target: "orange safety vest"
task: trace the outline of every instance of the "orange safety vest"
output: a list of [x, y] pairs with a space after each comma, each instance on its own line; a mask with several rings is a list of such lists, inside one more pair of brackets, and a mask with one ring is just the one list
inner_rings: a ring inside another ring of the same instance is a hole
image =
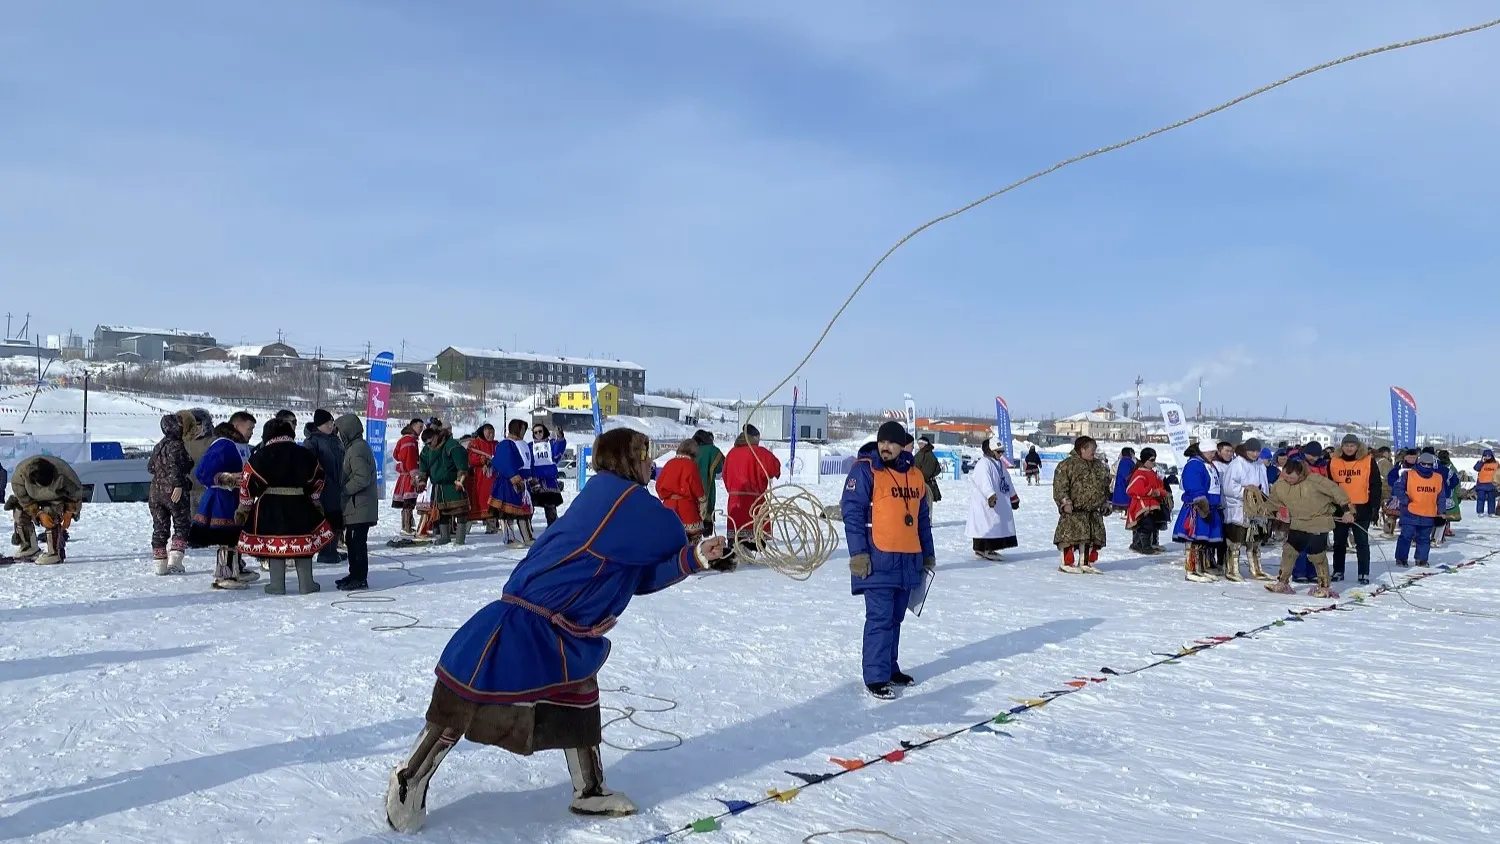
[[1437, 518], [1444, 485], [1444, 476], [1436, 470], [1430, 478], [1424, 478], [1415, 469], [1405, 473], [1405, 482], [1408, 501], [1408, 510], [1412, 515], [1429, 518]]
[[1374, 471], [1374, 459], [1368, 454], [1361, 458], [1349, 459], [1337, 454], [1330, 464], [1332, 479], [1342, 486], [1353, 505], [1363, 505], [1368, 503], [1370, 498], [1369, 480]]
[[918, 526], [922, 500], [927, 492], [926, 482], [919, 470], [914, 467], [904, 472], [884, 468], [872, 471], [871, 538], [876, 550], [893, 553], [921, 553], [922, 549]]
[[1487, 461], [1482, 463], [1478, 471], [1478, 483], [1485, 484], [1494, 484], [1497, 468], [1500, 468], [1500, 462], [1492, 461]]

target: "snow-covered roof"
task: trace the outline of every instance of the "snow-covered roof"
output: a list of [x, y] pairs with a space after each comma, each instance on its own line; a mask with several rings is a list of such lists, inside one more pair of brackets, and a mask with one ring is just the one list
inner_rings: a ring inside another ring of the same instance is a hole
[[230, 357], [234, 358], [259, 356], [267, 344], [262, 344], [258, 345], [239, 345], [228, 347], [227, 351]]
[[1084, 421], [1106, 423], [1138, 423], [1135, 419], [1097, 410], [1067, 416], [1060, 421], [1076, 422]]
[[[558, 392], [589, 392], [590, 388], [587, 383], [575, 383], [558, 388]], [[600, 390], [612, 385], [606, 382], [598, 382], [596, 387]]]
[[554, 363], [617, 369], [645, 371], [645, 367], [629, 361], [547, 355], [481, 349], [465, 347], [448, 347], [453, 351], [466, 357], [477, 358]]
[[645, 407], [652, 407], [681, 410], [687, 409], [689, 403], [668, 397], [641, 394], [637, 394], [631, 400], [633, 405]]
[[178, 329], [166, 329], [118, 325], [108, 325], [100, 324], [97, 329], [105, 332], [120, 333], [130, 335], [162, 335], [201, 338], [212, 338], [207, 332], [182, 330]]

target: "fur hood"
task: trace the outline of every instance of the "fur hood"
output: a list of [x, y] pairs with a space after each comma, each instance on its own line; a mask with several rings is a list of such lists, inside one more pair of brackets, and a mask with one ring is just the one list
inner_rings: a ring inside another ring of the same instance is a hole
[[160, 424], [161, 430], [164, 436], [173, 439], [182, 440], [184, 432], [184, 425], [180, 414], [168, 414], [161, 417]]
[[213, 434], [217, 437], [227, 438], [238, 444], [248, 444], [248, 440], [239, 433], [240, 432], [227, 422], [221, 422], [213, 428]]
[[206, 437], [215, 431], [211, 415], [204, 408], [193, 408], [179, 411], [175, 414], [181, 423], [182, 429], [181, 437], [185, 442]]

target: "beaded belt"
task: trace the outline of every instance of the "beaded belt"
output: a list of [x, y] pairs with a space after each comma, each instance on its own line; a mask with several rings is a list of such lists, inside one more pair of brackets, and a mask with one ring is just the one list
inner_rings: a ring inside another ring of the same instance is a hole
[[568, 619], [559, 612], [555, 612], [510, 594], [505, 594], [501, 598], [502, 602], [517, 606], [543, 617], [556, 627], [572, 635], [584, 638], [599, 638], [603, 636], [617, 624], [618, 619], [611, 615], [592, 627], [583, 627]]

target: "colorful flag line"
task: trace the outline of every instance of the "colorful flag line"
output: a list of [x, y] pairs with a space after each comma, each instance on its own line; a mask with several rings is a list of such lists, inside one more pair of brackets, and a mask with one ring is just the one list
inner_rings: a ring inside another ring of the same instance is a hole
[[1347, 599], [1317, 607], [1288, 611], [1287, 615], [1250, 630], [1237, 632], [1231, 636], [1211, 636], [1202, 638], [1174, 653], [1152, 653], [1162, 658], [1133, 669], [1121, 670], [1104, 667], [1098, 672], [1103, 676], [1079, 676], [1061, 684], [1064, 688], [1047, 691], [1034, 698], [1013, 698], [1016, 705], [984, 721], [940, 734], [933, 734], [921, 741], [900, 741], [900, 747], [885, 754], [867, 759], [831, 757], [830, 762], [840, 770], [823, 773], [785, 772], [803, 783], [790, 789], [769, 789], [765, 797], [749, 801], [718, 798], [726, 810], [643, 840], [637, 844], [661, 844], [681, 835], [719, 831], [726, 819], [768, 804], [790, 802], [804, 789], [824, 784], [875, 765], [900, 763], [910, 754], [969, 733], [987, 733], [1009, 738], [1014, 736], [996, 726], [1010, 724], [1020, 715], [1045, 706], [1058, 699], [1119, 677], [1128, 676], [1164, 666], [1177, 664], [1183, 659], [1238, 640], [1251, 638], [1317, 614], [1333, 612], [1352, 612], [1373, 598], [1407, 589], [1432, 576], [1460, 571], [1480, 565], [1500, 552], [1495, 550], [1469, 561], [1411, 574], [1393, 586], [1382, 585], [1369, 592], [1351, 591]]

